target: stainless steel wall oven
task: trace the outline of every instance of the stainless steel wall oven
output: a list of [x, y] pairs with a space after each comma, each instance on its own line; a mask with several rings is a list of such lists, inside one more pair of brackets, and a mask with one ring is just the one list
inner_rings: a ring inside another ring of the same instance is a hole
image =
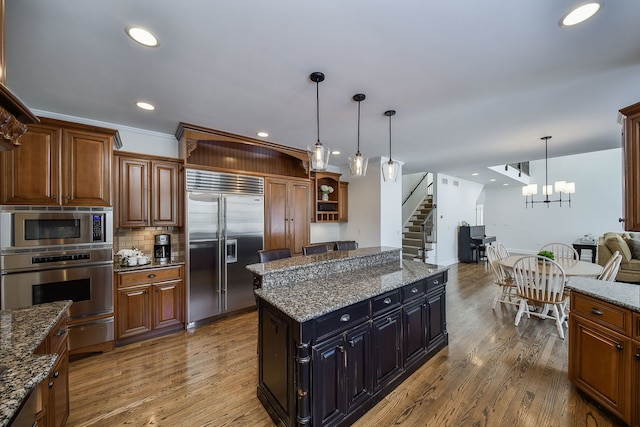
[[72, 300], [68, 322], [69, 328], [69, 342], [71, 353], [103, 350], [113, 346], [114, 334], [113, 257], [113, 233], [112, 210], [102, 208], [53, 208], [14, 207], [2, 206], [0, 210], [0, 300], [2, 310], [61, 300]]

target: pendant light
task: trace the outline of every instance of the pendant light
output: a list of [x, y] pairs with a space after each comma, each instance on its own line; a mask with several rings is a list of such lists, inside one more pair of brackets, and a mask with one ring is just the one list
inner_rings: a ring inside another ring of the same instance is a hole
[[354, 156], [348, 157], [351, 176], [356, 177], [361, 177], [366, 175], [366, 171], [368, 164], [368, 158], [361, 155], [359, 148], [360, 136], [360, 105], [361, 101], [365, 100], [366, 96], [363, 94], [357, 94], [352, 97], [354, 101], [358, 102], [357, 129], [357, 150]]
[[323, 73], [319, 72], [313, 72], [310, 76], [311, 81], [316, 82], [317, 132], [317, 141], [314, 145], [306, 147], [310, 164], [311, 171], [326, 171], [329, 161], [330, 151], [328, 147], [323, 145], [320, 141], [319, 134], [319, 82], [324, 81], [325, 77]]
[[400, 166], [399, 162], [392, 160], [391, 155], [391, 117], [396, 114], [396, 110], [389, 110], [384, 113], [385, 116], [389, 117], [389, 160], [382, 164], [382, 168], [383, 178], [385, 182], [395, 182], [399, 173]]

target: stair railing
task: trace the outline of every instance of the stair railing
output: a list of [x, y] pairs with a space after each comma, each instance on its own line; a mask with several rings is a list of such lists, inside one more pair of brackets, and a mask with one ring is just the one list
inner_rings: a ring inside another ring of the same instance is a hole
[[[428, 175], [429, 174], [428, 172], [424, 174], [424, 175], [416, 185], [405, 199], [402, 204], [403, 207], [405, 204], [416, 190]], [[434, 182], [430, 183], [427, 190], [427, 194], [429, 194], [429, 189], [432, 185], [433, 183]]]
[[[422, 240], [421, 251], [422, 253], [421, 260], [426, 263], [426, 233], [426, 223], [433, 218], [436, 211], [436, 206], [434, 203], [432, 210], [428, 213], [426, 217], [420, 225], [421, 235], [421, 242]], [[432, 227], [432, 231], [435, 230], [435, 227]], [[435, 225], [434, 221], [431, 222]]]

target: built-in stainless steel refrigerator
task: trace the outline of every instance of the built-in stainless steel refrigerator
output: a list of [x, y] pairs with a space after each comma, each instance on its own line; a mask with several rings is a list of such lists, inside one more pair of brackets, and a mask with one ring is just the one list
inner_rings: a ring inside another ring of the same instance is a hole
[[257, 250], [263, 249], [264, 219], [264, 182], [263, 178], [193, 170], [187, 170], [187, 204], [188, 286], [188, 325], [192, 326], [223, 314], [256, 306], [253, 291], [253, 275], [246, 269], [246, 265], [258, 262]]

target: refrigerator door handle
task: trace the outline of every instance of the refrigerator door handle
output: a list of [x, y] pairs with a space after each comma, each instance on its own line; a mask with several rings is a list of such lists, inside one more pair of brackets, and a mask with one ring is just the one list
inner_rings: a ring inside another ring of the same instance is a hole
[[227, 264], [232, 263], [234, 263], [238, 261], [238, 246], [237, 239], [227, 239], [226, 242], [226, 262]]

